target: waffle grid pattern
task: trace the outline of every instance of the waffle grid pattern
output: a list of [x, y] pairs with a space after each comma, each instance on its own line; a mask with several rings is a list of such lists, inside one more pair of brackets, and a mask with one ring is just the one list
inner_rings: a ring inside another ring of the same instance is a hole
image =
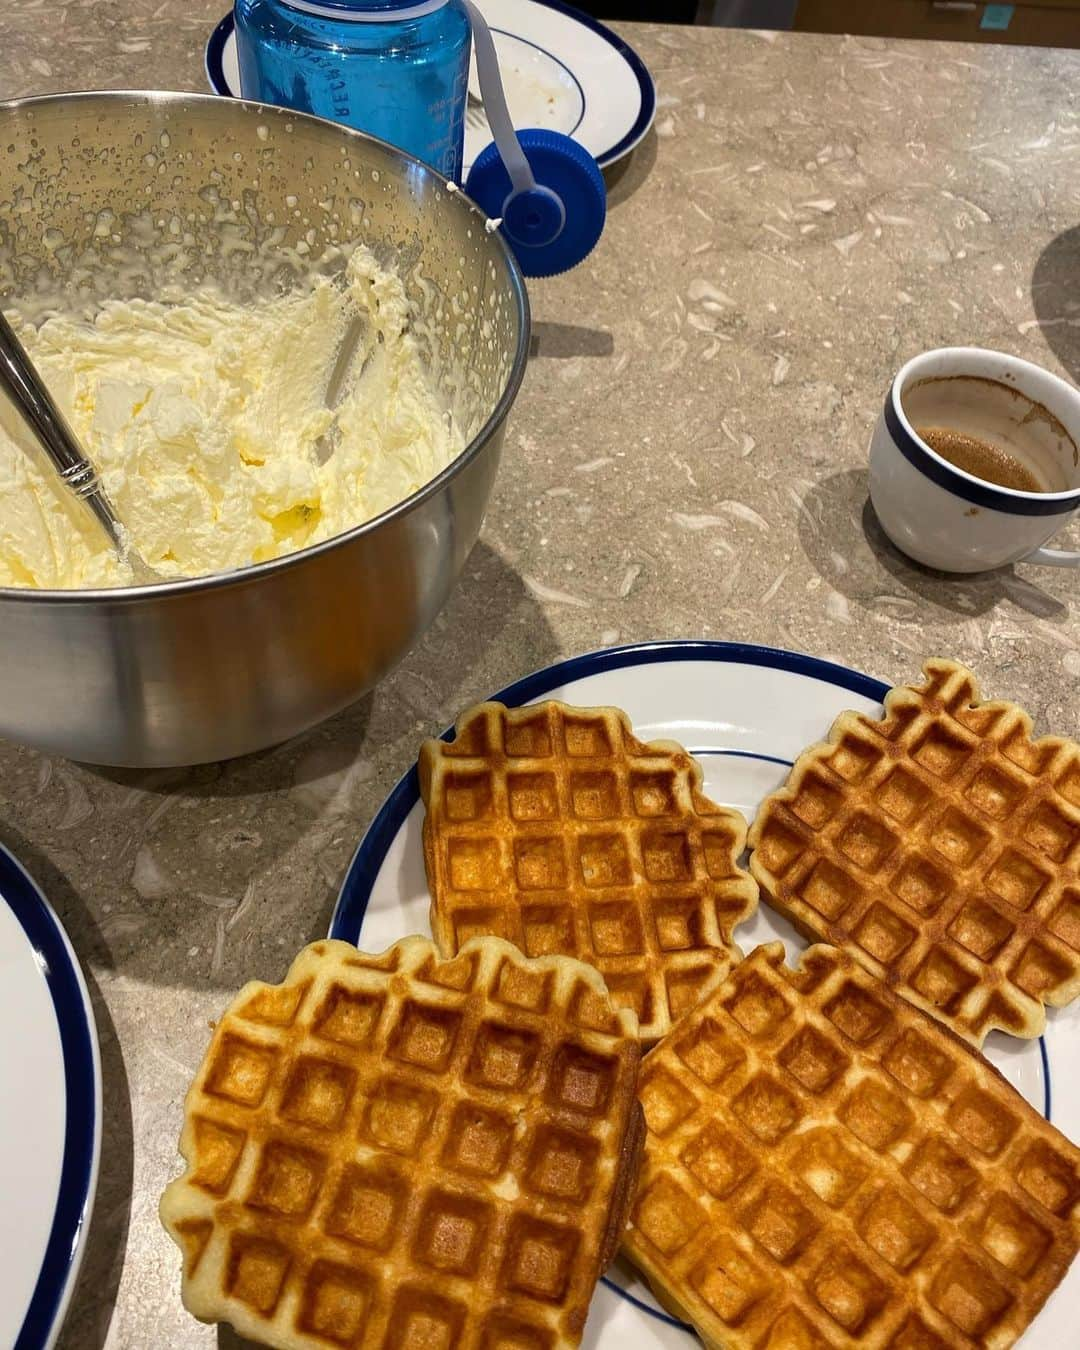
[[432, 930], [441, 949], [450, 954], [476, 933], [493, 933], [513, 942], [530, 956], [559, 952], [587, 961], [601, 970], [615, 1002], [636, 1012], [643, 1041], [658, 1040], [675, 1020], [721, 980], [739, 954], [731, 932], [756, 907], [757, 885], [738, 865], [747, 830], [740, 814], [711, 803], [701, 792], [701, 768], [680, 746], [666, 742], [644, 744], [635, 738], [624, 714], [612, 708], [578, 709], [551, 702], [513, 710], [489, 702], [462, 715], [451, 742], [427, 741], [420, 753], [420, 783], [425, 806], [424, 847], [432, 904]]
[[639, 1086], [647, 1123], [644, 1166], [624, 1248], [668, 1307], [695, 1323], [707, 1345], [733, 1350], [807, 1350], [858, 1345], [865, 1350], [962, 1350], [1011, 1346], [1064, 1275], [1080, 1243], [1080, 1153], [965, 1044], [890, 992], [841, 951], [820, 945], [807, 950], [797, 971], [786, 967], [781, 943], [759, 948], [645, 1060]]
[[631, 1015], [613, 1008], [595, 971], [561, 957], [530, 963], [508, 944], [491, 939], [471, 943], [455, 960], [441, 963], [430, 941], [409, 937], [378, 957], [365, 957], [346, 943], [320, 942], [300, 953], [283, 985], [246, 985], [223, 1017], [188, 1097], [181, 1151], [189, 1167], [162, 1199], [162, 1220], [184, 1253], [184, 1301], [202, 1320], [228, 1320], [242, 1333], [286, 1350], [393, 1347], [397, 1350], [546, 1350], [577, 1345], [596, 1280], [616, 1246], [632, 1184], [641, 1127], [634, 1091], [640, 1050]]
[[895, 688], [886, 698], [884, 720], [847, 712], [836, 720], [827, 743], [813, 747], [798, 759], [785, 786], [764, 802], [750, 834], [752, 871], [772, 903], [810, 937], [843, 947], [874, 973], [977, 1046], [994, 1027], [1024, 1038], [1039, 1035], [1045, 1026], [1044, 1004], [1060, 1007], [1080, 994], [1080, 746], [1056, 737], [1033, 740], [1030, 717], [1010, 702], [981, 702], [973, 674], [950, 661], [930, 660], [921, 686]]

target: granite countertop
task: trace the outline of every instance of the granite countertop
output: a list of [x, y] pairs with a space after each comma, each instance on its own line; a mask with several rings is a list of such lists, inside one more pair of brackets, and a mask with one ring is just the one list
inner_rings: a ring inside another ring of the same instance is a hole
[[[631, 159], [610, 174], [610, 223], [597, 252], [573, 274], [533, 285], [534, 348], [483, 536], [445, 613], [391, 679], [334, 721], [274, 751], [225, 765], [149, 773], [95, 771], [10, 745], [0, 746], [0, 834], [42, 883], [66, 925], [91, 983], [102, 1049], [105, 1115], [100, 1185], [86, 1259], [62, 1346], [236, 1346], [233, 1336], [197, 1325], [180, 1306], [178, 1257], [155, 1218], [159, 1192], [176, 1170], [182, 1096], [206, 1046], [208, 1022], [245, 978], [280, 979], [297, 947], [323, 933], [354, 843], [425, 735], [445, 725], [461, 708], [535, 667], [596, 646], [661, 637], [708, 636], [782, 645], [837, 659], [892, 681], [914, 677], [924, 654], [950, 654], [975, 666], [987, 691], [1025, 701], [1041, 728], [1080, 734], [1080, 634], [1074, 573], [1022, 566], [966, 581], [941, 579], [905, 563], [884, 541], [867, 509], [867, 437], [892, 374], [907, 357], [930, 346], [972, 342], [1020, 354], [1075, 379], [1080, 373], [1080, 301], [1062, 286], [1080, 264], [1080, 53], [628, 25], [659, 86], [656, 126]], [[36, 0], [9, 0], [0, 21], [5, 97], [84, 87], [203, 87], [202, 47], [227, 0], [106, 0], [43, 6]]]

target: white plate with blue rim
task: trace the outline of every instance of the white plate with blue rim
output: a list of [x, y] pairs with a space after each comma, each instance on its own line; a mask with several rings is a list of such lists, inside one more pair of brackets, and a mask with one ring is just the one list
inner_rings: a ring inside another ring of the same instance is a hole
[[101, 1083], [98, 1047], [92, 1009], [79, 965], [62, 925], [36, 884], [7, 849], [0, 848], [0, 1254], [0, 1344], [20, 1350], [43, 1350], [55, 1342], [77, 1277], [93, 1202], [100, 1148]]
[[[784, 781], [791, 763], [804, 748], [824, 738], [836, 715], [847, 709], [878, 715], [889, 685], [841, 665], [777, 649], [725, 642], [662, 642], [604, 650], [568, 660], [528, 676], [493, 696], [511, 707], [555, 697], [580, 706], [616, 706], [626, 711], [640, 739], [672, 738], [691, 750], [703, 767], [705, 792], [715, 801], [738, 808], [751, 820], [762, 798]], [[397, 784], [374, 819], [352, 859], [332, 920], [330, 934], [377, 952], [408, 933], [429, 933], [429, 904], [422, 850], [423, 809], [414, 765]], [[1050, 1015], [1046, 1032], [1038, 1041], [1020, 1042], [994, 1032], [985, 1043], [985, 1054], [1026, 1099], [1074, 1141], [1080, 1142], [1080, 1002]], [[583, 1344], [593, 1350], [622, 1345], [692, 1347], [693, 1332], [662, 1309], [637, 1273], [620, 1259], [604, 1278], [593, 1300]], [[1024, 1350], [1057, 1350], [1076, 1343], [1076, 1310], [1080, 1303], [1079, 1260], [1020, 1342]], [[763, 903], [734, 936], [744, 951], [779, 937], [791, 961], [807, 944], [784, 919]]]
[[[590, 16], [558, 0], [476, 0], [493, 33], [512, 119], [517, 127], [542, 127], [572, 136], [604, 167], [627, 155], [646, 134], [655, 116], [656, 98], [652, 78], [637, 53], [613, 31]], [[205, 70], [211, 87], [218, 95], [238, 97], [241, 91], [233, 15], [229, 14], [214, 28], [205, 50]], [[493, 139], [482, 109], [471, 97], [466, 120], [463, 178], [480, 152]], [[470, 90], [474, 96], [479, 92], [474, 69], [470, 74]]]

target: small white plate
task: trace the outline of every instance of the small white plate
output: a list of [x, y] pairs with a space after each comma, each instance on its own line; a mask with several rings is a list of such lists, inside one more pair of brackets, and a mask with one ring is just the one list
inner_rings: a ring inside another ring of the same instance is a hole
[[[824, 738], [835, 717], [846, 708], [878, 714], [888, 685], [846, 667], [797, 654], [732, 642], [667, 642], [605, 650], [567, 661], [527, 677], [494, 696], [511, 707], [552, 697], [582, 706], [615, 706], [625, 710], [641, 739], [672, 738], [687, 747], [703, 764], [706, 794], [720, 803], [738, 807], [751, 820], [762, 798], [782, 782], [793, 759], [810, 744]], [[377, 952], [408, 933], [429, 933], [429, 899], [424, 870], [421, 833], [423, 816], [415, 767], [398, 782], [359, 845], [344, 882], [331, 925], [331, 934]], [[1050, 1015], [1046, 1035], [1035, 1042], [1019, 1042], [995, 1032], [986, 1041], [985, 1054], [1031, 1103], [1074, 1140], [1080, 1141], [1080, 1003]], [[593, 1300], [583, 1344], [593, 1350], [622, 1345], [689, 1348], [688, 1329], [659, 1308], [642, 1279], [621, 1261], [606, 1275]], [[1080, 1303], [1079, 1260], [1020, 1342], [1024, 1350], [1056, 1350], [1076, 1342], [1076, 1310]], [[764, 902], [735, 936], [744, 951], [780, 937], [791, 958], [808, 944]]]
[[[493, 32], [511, 115], [517, 127], [545, 127], [571, 136], [586, 148], [603, 168], [630, 152], [646, 133], [655, 115], [655, 88], [646, 67], [633, 49], [604, 24], [558, 0], [476, 0]], [[217, 26], [206, 43], [205, 66], [210, 87], [219, 95], [239, 97], [240, 83], [233, 17], [230, 13]], [[466, 119], [463, 177], [492, 137], [482, 110], [470, 107]], [[477, 93], [475, 70], [470, 72], [470, 88]]]
[[100, 1147], [101, 1087], [98, 1047], [92, 1010], [77, 960], [58, 918], [33, 881], [11, 854], [0, 846], [0, 1254], [0, 1344], [20, 1350], [41, 1350], [54, 1344], [78, 1273], [93, 1201]]

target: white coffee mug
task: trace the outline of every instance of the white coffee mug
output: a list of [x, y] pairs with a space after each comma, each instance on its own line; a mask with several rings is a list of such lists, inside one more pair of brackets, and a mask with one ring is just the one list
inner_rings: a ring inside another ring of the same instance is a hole
[[[900, 550], [922, 564], [948, 572], [979, 572], [1022, 560], [1058, 566], [1080, 566], [1080, 554], [1041, 547], [1080, 509], [1080, 392], [1065, 381], [1031, 363], [1009, 355], [976, 348], [944, 348], [921, 354], [904, 365], [892, 383], [872, 438], [870, 449], [870, 497], [883, 531]], [[1022, 492], [972, 475], [935, 452], [916, 432], [904, 409], [904, 394], [918, 382], [959, 376], [988, 379], [1007, 385], [1057, 419], [1067, 434], [1057, 440], [1048, 480], [1062, 489], [1050, 492]]]

